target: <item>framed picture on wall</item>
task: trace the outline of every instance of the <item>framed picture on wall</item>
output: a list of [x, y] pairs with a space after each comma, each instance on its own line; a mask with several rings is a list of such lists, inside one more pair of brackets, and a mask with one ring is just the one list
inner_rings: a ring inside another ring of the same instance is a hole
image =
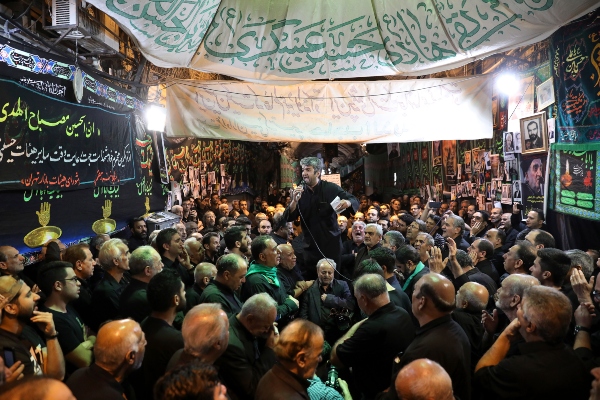
[[547, 131], [546, 112], [542, 112], [526, 117], [520, 119], [521, 141], [522, 154], [532, 154], [546, 152], [548, 151]]
[[555, 102], [553, 82], [553, 77], [538, 85], [536, 89], [537, 101], [537, 107], [538, 111], [546, 108]]

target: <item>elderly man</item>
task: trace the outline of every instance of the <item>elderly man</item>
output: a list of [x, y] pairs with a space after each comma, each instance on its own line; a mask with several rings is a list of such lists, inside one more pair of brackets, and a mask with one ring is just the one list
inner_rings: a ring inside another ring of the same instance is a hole
[[88, 334], [89, 329], [80, 322], [79, 314], [68, 304], [79, 297], [79, 282], [70, 263], [61, 261], [54, 261], [41, 266], [38, 272], [38, 283], [47, 298], [43, 306], [39, 307], [40, 311], [51, 313], [54, 321], [56, 330], [63, 333], [58, 339], [66, 360], [67, 373], [71, 373], [78, 368], [89, 366], [92, 361], [92, 349], [97, 337]]
[[94, 363], [88, 367], [80, 369], [74, 372], [67, 381], [67, 385], [77, 399], [83, 399], [98, 400], [132, 398], [133, 394], [130, 388], [124, 381], [129, 374], [140, 367], [144, 358], [146, 342], [144, 333], [137, 322], [128, 319], [108, 322], [99, 330], [94, 349]]
[[382, 227], [374, 223], [370, 223], [366, 225], [364, 237], [364, 241], [365, 247], [360, 248], [357, 253], [355, 258], [354, 265], [354, 272], [362, 261], [369, 258], [369, 253], [374, 249], [381, 247], [381, 241], [383, 234]]
[[463, 329], [469, 340], [471, 351], [471, 364], [475, 365], [483, 353], [482, 340], [484, 333], [484, 329], [481, 320], [482, 311], [487, 308], [490, 297], [488, 290], [482, 285], [475, 282], [467, 282], [458, 289], [456, 296], [456, 309], [451, 313], [452, 317]]
[[[455, 308], [455, 298], [454, 285], [445, 277], [435, 273], [429, 273], [421, 278], [416, 284], [412, 297], [412, 305], [413, 313], [420, 325], [415, 338], [403, 354], [398, 357], [399, 363], [398, 367], [402, 368], [417, 359], [426, 358], [438, 362], [452, 378], [452, 384], [454, 392], [461, 400], [469, 400], [471, 396], [471, 386], [470, 345], [467, 337], [463, 330], [452, 318], [450, 314]], [[452, 342], [452, 346], [447, 345]]]
[[252, 295], [244, 304], [240, 313], [229, 318], [230, 325], [229, 330], [229, 343], [225, 352], [215, 363], [219, 370], [225, 384], [228, 389], [228, 394], [232, 400], [243, 399], [253, 399], [259, 382], [263, 375], [276, 363], [275, 354], [273, 350], [279, 338], [278, 328], [274, 322], [277, 315], [277, 303], [266, 293]]
[[340, 229], [341, 234], [340, 235], [342, 242], [343, 243], [350, 240], [350, 238], [348, 234], [348, 220], [346, 216], [342, 215], [338, 215], [337, 219], [338, 225]]
[[414, 247], [419, 253], [420, 259], [423, 264], [428, 266], [431, 253], [431, 249], [435, 246], [435, 239], [429, 234], [424, 232], [420, 232], [417, 236], [414, 243]]
[[405, 238], [400, 232], [396, 231], [389, 231], [383, 235], [382, 247], [389, 248], [394, 252], [398, 249], [405, 244]]
[[204, 250], [202, 246], [202, 238], [199, 239], [195, 237], [190, 237], [184, 241], [183, 246], [186, 252], [189, 257], [189, 261], [192, 268], [202, 262], [204, 258]]
[[[311, 266], [316, 266], [316, 262], [324, 256], [336, 260], [336, 266], [340, 264], [341, 245], [339, 225], [337, 223], [337, 215], [348, 208], [356, 212], [359, 205], [357, 199], [337, 185], [333, 183], [321, 180], [322, 161], [315, 157], [308, 157], [301, 160], [303, 183], [293, 190], [291, 202], [285, 212], [288, 221], [293, 222], [301, 215], [302, 232], [311, 232], [311, 234], [305, 234], [304, 239], [307, 246], [304, 253], [305, 264], [308, 268], [304, 275], [308, 279], [316, 278], [316, 269]], [[337, 196], [341, 200], [334, 210], [330, 204]]]
[[504, 275], [506, 272], [504, 269], [504, 257], [505, 252], [503, 248], [506, 241], [506, 235], [504, 231], [495, 228], [491, 228], [485, 233], [484, 238], [489, 241], [492, 245], [494, 250], [491, 259], [491, 261], [500, 276]]
[[332, 308], [340, 312], [346, 308], [351, 314], [354, 309], [354, 300], [347, 283], [341, 280], [335, 279], [336, 266], [334, 261], [329, 259], [322, 259], [317, 264], [317, 271], [318, 277], [317, 281], [308, 288], [305, 295], [301, 298], [300, 313], [300, 317], [313, 322], [321, 327], [324, 331], [325, 339], [328, 343], [333, 344], [346, 331], [344, 330], [350, 327], [340, 326], [336, 316], [331, 314]]
[[395, 387], [400, 399], [425, 399], [448, 400], [454, 400], [451, 377], [448, 374], [437, 362], [426, 359], [418, 359], [407, 364], [399, 373], [395, 381]]
[[236, 292], [240, 289], [245, 280], [248, 266], [246, 261], [237, 254], [227, 254], [220, 258], [216, 265], [217, 273], [215, 279], [209, 282], [202, 294], [200, 298], [200, 303], [217, 303], [221, 305], [222, 309], [228, 317], [236, 314], [242, 309], [242, 303]]
[[102, 245], [99, 254], [99, 262], [104, 271], [104, 276], [92, 293], [91, 312], [91, 317], [90, 326], [93, 331], [97, 332], [101, 324], [106, 321], [114, 319], [119, 315], [120, 309], [119, 299], [121, 294], [129, 282], [124, 276], [125, 272], [129, 270], [129, 250], [126, 244], [120, 239], [110, 239]]
[[359, 307], [369, 317], [355, 325], [333, 346], [330, 360], [333, 365], [339, 367], [351, 367], [353, 377], [359, 391], [364, 399], [370, 399], [390, 385], [390, 378], [395, 355], [406, 350], [414, 337], [415, 329], [410, 317], [406, 311], [393, 305], [390, 301], [385, 280], [381, 276], [374, 274], [364, 274], [355, 283], [355, 294]]
[[475, 267], [479, 269], [483, 273], [489, 276], [497, 285], [500, 277], [498, 272], [491, 261], [494, 252], [492, 243], [485, 239], [475, 239], [467, 251], [473, 262]]
[[255, 400], [304, 400], [308, 399], [307, 389], [309, 385], [308, 378], [312, 378], [321, 359], [324, 340], [322, 330], [314, 323], [304, 320], [294, 320], [287, 328], [283, 330], [274, 349], [278, 362], [263, 376], [258, 385], [255, 396]]
[[151, 312], [151, 308], [146, 295], [146, 291], [149, 281], [157, 274], [161, 272], [163, 268], [163, 264], [160, 256], [156, 250], [150, 246], [140, 246], [130, 255], [129, 264], [131, 278], [130, 282], [120, 295], [120, 315], [125, 318], [131, 318], [137, 322], [141, 323]]
[[[9, 368], [11, 373], [18, 377], [21, 373], [25, 376], [43, 374], [62, 381], [65, 374], [65, 363], [58, 339], [58, 332], [55, 327], [52, 314], [48, 312], [36, 311], [36, 305], [41, 296], [32, 292], [30, 287], [21, 280], [17, 280], [11, 276], [0, 276], [0, 294], [3, 298], [2, 317], [0, 321], [0, 346], [5, 349], [13, 349], [14, 364]], [[28, 325], [29, 321], [38, 327], [47, 340], [45, 344], [33, 328]], [[3, 352], [0, 356], [7, 365], [7, 353]]]
[[[448, 215], [442, 225], [443, 236], [448, 243], [448, 239], [453, 239], [458, 249], [468, 252], [469, 244], [464, 238], [463, 235], [465, 228], [465, 224], [463, 219], [455, 215]], [[449, 253], [447, 245], [443, 252], [443, 258], [447, 257]]]
[[[494, 344], [480, 360], [475, 369], [475, 380], [482, 389], [485, 398], [494, 399], [520, 398], [525, 399], [583, 399], [587, 397], [591, 380], [589, 370], [571, 349], [563, 341], [567, 333], [573, 312], [568, 298], [554, 288], [539, 286], [533, 286], [526, 291], [517, 312], [517, 316], [500, 335]], [[519, 344], [519, 354], [507, 357], [510, 345], [522, 337], [525, 342]]]
[[269, 236], [259, 236], [252, 241], [251, 247], [252, 255], [254, 260], [251, 264], [246, 275], [246, 283], [242, 288], [242, 298], [244, 301], [256, 293], [267, 293], [278, 303], [277, 312], [277, 320], [280, 326], [284, 326], [296, 313], [299, 307], [299, 301], [287, 293], [284, 286], [279, 280], [277, 273], [277, 266], [280, 261], [280, 256], [275, 241]]
[[523, 298], [525, 291], [531, 287], [540, 284], [538, 280], [530, 275], [520, 274], [513, 274], [506, 277], [502, 282], [495, 295], [495, 308], [491, 314], [486, 311], [482, 311], [482, 323], [485, 330], [484, 342], [491, 344], [494, 335], [499, 332], [500, 323], [498, 310], [502, 311], [510, 321], [514, 320], [517, 316], [517, 310]]
[[273, 217], [273, 231], [271, 232], [271, 236], [275, 242], [279, 245], [289, 243], [290, 239], [293, 235], [293, 227], [292, 222], [286, 222], [283, 213], [276, 213]]
[[201, 361], [202, 363], [213, 364], [224, 352], [228, 346], [229, 336], [229, 321], [227, 316], [221, 308], [220, 304], [202, 304], [192, 308], [186, 315], [182, 325], [181, 333], [183, 338], [184, 348], [174, 353], [167, 366], [167, 372], [175, 367], [189, 363], [195, 360]]
[[296, 264], [296, 258], [293, 247], [289, 244], [282, 244], [277, 247], [280, 254], [280, 262], [277, 269], [277, 275], [280, 281], [283, 285], [287, 293], [297, 299], [299, 299], [302, 294], [310, 288], [314, 281], [305, 281], [299, 269]]
[[341, 262], [341, 273], [347, 276], [352, 276], [354, 269], [354, 264], [356, 259], [356, 255], [361, 248], [365, 246], [364, 243], [366, 224], [362, 221], [355, 221], [352, 226], [351, 232], [352, 240], [344, 243], [342, 247]]
[[404, 281], [402, 287], [403, 291], [411, 298], [413, 293], [416, 282], [429, 272], [429, 268], [424, 265], [420, 260], [420, 256], [416, 249], [409, 245], [400, 247], [395, 253], [396, 261], [396, 266], [400, 271], [404, 277]]
[[195, 269], [194, 274], [194, 285], [190, 288], [186, 288], [186, 296], [187, 310], [188, 310], [202, 303], [200, 299], [204, 291], [210, 282], [215, 279], [217, 273], [217, 269], [215, 265], [208, 263], [199, 263]]

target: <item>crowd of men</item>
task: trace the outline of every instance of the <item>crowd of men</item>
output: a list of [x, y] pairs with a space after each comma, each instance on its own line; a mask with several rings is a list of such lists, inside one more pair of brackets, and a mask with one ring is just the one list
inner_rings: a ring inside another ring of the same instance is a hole
[[[542, 209], [529, 210], [523, 223], [520, 208], [480, 210], [468, 201], [443, 203], [434, 210], [418, 196], [403, 196], [384, 204], [380, 193], [343, 200], [334, 229], [342, 241], [326, 248], [329, 232], [320, 232], [323, 214], [310, 215], [302, 209], [302, 193], [274, 190], [265, 198], [232, 200], [214, 194], [209, 198], [187, 199], [171, 210], [182, 219], [172, 227], [149, 233], [144, 217], [131, 219], [124, 239], [104, 235], [67, 247], [55, 239], [43, 246], [41, 263], [25, 270], [24, 259], [14, 247], [0, 245], [0, 399], [258, 399], [600, 399], [600, 314], [599, 252], [591, 249], [558, 250], [553, 236], [546, 229]], [[322, 245], [312, 249], [306, 235]]]

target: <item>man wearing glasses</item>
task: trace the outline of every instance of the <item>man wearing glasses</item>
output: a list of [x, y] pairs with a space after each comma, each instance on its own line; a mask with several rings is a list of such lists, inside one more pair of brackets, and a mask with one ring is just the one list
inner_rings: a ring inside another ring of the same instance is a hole
[[97, 338], [89, 334], [89, 330], [82, 321], [79, 315], [69, 303], [78, 299], [81, 285], [70, 263], [61, 261], [54, 261], [45, 265], [40, 269], [38, 277], [39, 286], [47, 298], [43, 306], [39, 307], [41, 311], [51, 313], [53, 317], [56, 331], [60, 333], [58, 340], [65, 357], [67, 374], [72, 374], [76, 369], [88, 366], [92, 363], [93, 355], [93, 347]]

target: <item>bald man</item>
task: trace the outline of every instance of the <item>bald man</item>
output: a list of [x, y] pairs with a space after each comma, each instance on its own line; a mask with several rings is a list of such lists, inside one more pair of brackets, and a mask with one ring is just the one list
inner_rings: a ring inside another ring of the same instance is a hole
[[278, 278], [283, 285], [287, 293], [295, 298], [299, 299], [304, 292], [310, 288], [314, 281], [305, 281], [299, 268], [296, 264], [297, 259], [293, 247], [289, 244], [280, 244], [277, 248], [280, 254], [280, 262], [277, 267], [277, 274]]
[[463, 329], [469, 340], [471, 351], [471, 362], [474, 366], [479, 359], [483, 355], [482, 340], [484, 333], [484, 329], [481, 320], [482, 311], [485, 310], [490, 298], [489, 293], [485, 286], [475, 282], [468, 282], [461, 286], [456, 295], [456, 308], [452, 314], [453, 320], [459, 324]]
[[38, 400], [76, 400], [67, 386], [61, 381], [44, 376], [36, 375], [38, 376], [31, 376], [5, 384], [1, 386], [2, 390], [0, 394], [0, 399], [21, 400], [37, 399]]
[[[412, 296], [412, 308], [414, 316], [420, 325], [415, 338], [403, 354], [399, 355], [399, 368], [406, 366], [412, 361], [422, 358], [426, 358], [438, 362], [446, 371], [451, 376], [454, 393], [462, 400], [469, 400], [471, 396], [471, 360], [469, 340], [460, 325], [453, 321], [451, 314], [455, 307], [455, 290], [452, 282], [442, 275], [430, 272], [417, 281]], [[452, 346], [447, 345], [452, 342]]]
[[395, 387], [400, 399], [425, 399], [448, 400], [454, 400], [451, 378], [445, 370], [437, 362], [426, 359], [419, 359], [411, 362], [402, 369], [395, 380]]
[[126, 319], [108, 322], [100, 328], [94, 348], [95, 362], [88, 367], [76, 370], [66, 382], [75, 397], [80, 399], [95, 400], [132, 398], [133, 393], [129, 393], [128, 387], [122, 384], [125, 378], [132, 372], [140, 367], [144, 357], [146, 342], [145, 336], [139, 324], [131, 319]]

